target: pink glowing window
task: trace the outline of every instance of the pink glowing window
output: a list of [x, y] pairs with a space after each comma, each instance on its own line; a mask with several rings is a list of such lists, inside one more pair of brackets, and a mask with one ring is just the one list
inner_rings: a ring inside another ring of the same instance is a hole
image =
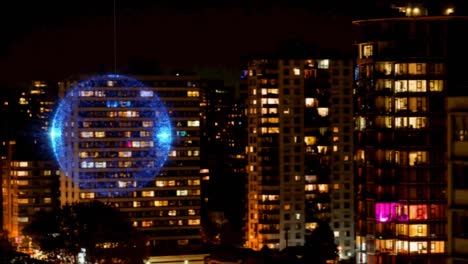
[[375, 206], [375, 213], [376, 221], [381, 222], [388, 222], [393, 220], [396, 219], [397, 215], [397, 211], [399, 207], [399, 203], [393, 203], [389, 202], [391, 203], [376, 203]]

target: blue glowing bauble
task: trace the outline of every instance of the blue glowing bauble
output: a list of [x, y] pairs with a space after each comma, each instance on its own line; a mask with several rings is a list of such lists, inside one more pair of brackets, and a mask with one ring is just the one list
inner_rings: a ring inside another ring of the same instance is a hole
[[56, 158], [65, 175], [69, 177], [85, 192], [93, 193], [93, 197], [117, 196], [138, 189], [146, 187], [157, 176], [169, 153], [172, 140], [172, 129], [170, 119], [164, 104], [160, 101], [154, 88], [149, 88], [136, 80], [122, 75], [105, 75], [80, 82], [69, 91], [60, 102], [55, 112], [49, 132], [50, 142]]

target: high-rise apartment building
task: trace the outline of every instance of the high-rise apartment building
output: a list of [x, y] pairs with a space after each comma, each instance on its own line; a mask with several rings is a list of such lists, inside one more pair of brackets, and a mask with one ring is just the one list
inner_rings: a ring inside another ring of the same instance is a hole
[[400, 6], [401, 17], [386, 18], [355, 21], [358, 31], [356, 38], [355, 99], [355, 171], [357, 202], [356, 237], [357, 263], [445, 263], [447, 252], [447, 113], [446, 95], [465, 95], [468, 85], [465, 72], [461, 67], [468, 57], [466, 50], [467, 41], [458, 38], [467, 28], [467, 17], [456, 16], [458, 7], [436, 6], [438, 10], [432, 10], [421, 4]]
[[35, 214], [40, 211], [51, 211], [59, 206], [59, 191], [58, 187], [59, 179], [59, 170], [55, 161], [37, 160], [21, 160], [16, 157], [16, 141], [4, 142], [7, 154], [2, 156], [1, 165], [2, 195], [3, 205], [2, 216], [3, 224], [2, 229], [7, 231], [9, 237], [14, 244], [21, 251], [26, 251], [30, 249], [30, 240], [26, 239], [22, 233], [22, 229], [30, 222]]
[[49, 118], [55, 103], [56, 94], [55, 85], [42, 81], [34, 81], [27, 88], [11, 94], [4, 102], [2, 110], [4, 114], [2, 121], [4, 125], [2, 135], [1, 172], [2, 197], [3, 201], [2, 226], [8, 233], [10, 240], [22, 251], [29, 250], [28, 239], [23, 239], [22, 230], [25, 225], [30, 222], [36, 212], [44, 210], [51, 210], [58, 206], [58, 168], [48, 148], [47, 134]]
[[203, 81], [201, 88], [202, 101], [201, 106], [202, 115], [201, 122], [202, 131], [201, 146], [202, 152], [201, 163], [206, 172], [210, 172], [204, 178], [208, 184], [201, 189], [204, 197], [203, 210], [205, 218], [203, 224], [208, 235], [212, 237], [213, 242], [241, 246], [243, 238], [243, 219], [245, 212], [245, 150], [247, 134], [247, 126], [243, 105], [235, 96], [234, 87], [224, 87], [224, 82]]
[[[267, 246], [274, 249], [282, 249], [289, 246], [303, 246], [306, 232], [314, 229], [319, 222], [335, 223], [335, 233], [338, 244], [347, 254], [339, 254], [343, 257], [352, 254], [352, 229], [353, 209], [351, 184], [352, 180], [352, 166], [350, 154], [352, 141], [350, 134], [345, 138], [345, 133], [351, 133], [350, 127], [341, 122], [351, 119], [351, 104], [352, 66], [351, 61], [326, 59], [316, 59], [302, 56], [289, 59], [261, 59], [249, 61], [246, 73], [248, 89], [247, 115], [248, 121], [248, 144], [247, 151], [248, 197], [246, 229], [246, 246], [257, 250]], [[332, 204], [337, 212], [333, 214]], [[345, 155], [348, 159], [344, 162]], [[346, 115], [344, 108], [346, 103]]]
[[468, 263], [468, 169], [468, 97], [464, 96], [458, 97], [449, 97], [447, 101], [448, 113], [448, 130], [447, 134], [448, 138], [448, 198], [448, 238], [449, 264], [455, 264]]
[[[147, 235], [154, 254], [188, 251], [199, 247], [201, 238], [200, 229], [201, 220], [200, 211], [200, 80], [193, 76], [140, 76], [136, 78], [146, 87], [121, 86], [121, 78], [128, 84], [124, 77], [110, 75], [95, 82], [93, 88], [81, 92], [76, 96], [71, 112], [76, 118], [71, 128], [75, 136], [72, 140], [75, 145], [73, 156], [74, 161], [77, 166], [69, 167], [71, 171], [64, 172], [70, 176], [61, 180], [62, 203], [96, 199], [112, 205], [126, 213], [136, 227]], [[158, 156], [158, 148], [154, 133], [159, 109], [148, 107], [147, 101], [156, 96], [164, 105], [170, 118], [172, 141], [168, 157], [153, 180], [149, 180], [146, 185], [135, 188], [137, 183], [136, 174], [159, 170], [149, 157]], [[63, 83], [62, 88], [68, 87], [71, 83]]]

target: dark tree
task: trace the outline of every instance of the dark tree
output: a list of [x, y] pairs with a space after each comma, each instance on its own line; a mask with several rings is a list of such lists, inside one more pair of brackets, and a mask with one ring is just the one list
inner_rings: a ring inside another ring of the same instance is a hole
[[318, 223], [318, 225], [313, 231], [306, 235], [305, 242], [305, 253], [303, 259], [303, 263], [310, 263], [325, 264], [329, 260], [336, 260], [338, 256], [338, 249], [336, 244], [335, 244], [333, 231], [332, 230], [327, 222], [322, 221]]
[[121, 261], [118, 263], [142, 263], [147, 256], [146, 245], [146, 240], [143, 235], [136, 230], [122, 213], [116, 209], [97, 201], [93, 201], [88, 203], [78, 203], [65, 206], [53, 212], [38, 212], [29, 225], [23, 231], [32, 238], [33, 242], [37, 244], [41, 250], [47, 253], [53, 258], [59, 255], [73, 259], [77, 257], [79, 252], [85, 249], [87, 260], [93, 263], [115, 263], [115, 261]]

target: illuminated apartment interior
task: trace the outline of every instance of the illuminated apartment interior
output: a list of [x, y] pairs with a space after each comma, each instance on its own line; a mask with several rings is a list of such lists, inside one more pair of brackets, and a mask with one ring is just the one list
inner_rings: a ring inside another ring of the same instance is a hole
[[418, 13], [409, 17], [354, 21], [357, 28], [355, 82], [355, 172], [357, 201], [356, 238], [356, 251], [357, 263], [445, 263], [448, 251], [447, 238], [447, 145], [446, 141], [447, 127], [447, 111], [445, 99], [448, 94], [463, 93], [465, 75], [458, 67], [467, 57], [465, 43], [459, 43], [457, 35], [466, 25], [466, 18], [453, 16], [428, 17]]

